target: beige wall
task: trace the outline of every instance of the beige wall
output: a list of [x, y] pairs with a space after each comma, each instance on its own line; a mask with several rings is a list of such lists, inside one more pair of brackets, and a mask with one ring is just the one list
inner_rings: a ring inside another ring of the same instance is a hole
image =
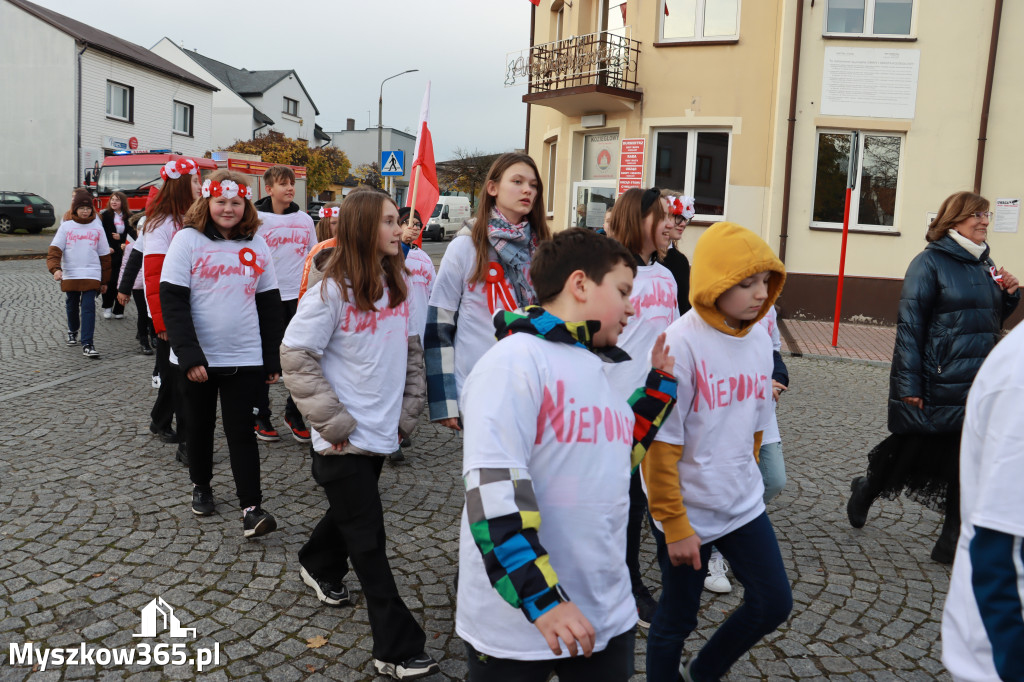
[[[952, 192], [972, 189], [994, 0], [980, 0], [967, 11], [959, 0], [916, 0], [916, 41], [907, 42], [822, 39], [825, 2], [804, 4], [804, 21], [786, 264], [791, 272], [837, 274], [841, 234], [809, 230], [814, 188], [816, 134], [819, 128], [858, 129], [870, 131], [905, 131], [906, 137], [901, 156], [895, 224], [899, 237], [850, 233], [845, 274], [851, 276], [902, 278], [911, 259], [925, 246], [926, 213], [937, 209], [942, 200]], [[914, 119], [852, 119], [820, 115], [821, 82], [826, 46], [884, 47], [920, 50], [920, 69]], [[1014, 77], [1024, 65], [1024, 45], [1013, 36], [1012, 28], [1024, 25], [1024, 3], [1005, 3], [995, 77], [982, 193], [994, 202], [997, 197], [1024, 197], [1024, 145], [1013, 119], [1024, 104], [1024, 97]], [[791, 57], [782, 66], [787, 77], [780, 85], [780, 126], [775, 130], [776, 153], [772, 176], [772, 224], [780, 225], [786, 113]], [[994, 260], [1015, 272], [1024, 272], [1024, 241], [1019, 234], [990, 234]], [[790, 55], [795, 18], [793, 2], [787, 2], [783, 41]], [[772, 230], [772, 246], [778, 246], [778, 229]]]
[[[550, 224], [556, 230], [566, 228], [573, 183], [582, 177], [582, 135], [617, 131], [620, 138], [644, 136], [648, 141], [644, 184], [651, 184], [653, 172], [653, 129], [672, 127], [712, 127], [732, 130], [725, 217], [767, 235], [770, 182], [775, 143], [773, 133], [776, 126], [779, 56], [778, 41], [783, 3], [752, 1], [742, 3], [738, 44], [655, 47], [661, 3], [650, 0], [630, 0], [626, 10], [632, 38], [640, 42], [638, 81], [644, 96], [631, 112], [607, 112], [606, 128], [583, 130], [579, 117], [567, 117], [548, 107], [532, 105], [529, 150], [547, 180], [547, 143], [557, 138], [556, 182], [545, 190], [556, 192]], [[564, 37], [595, 32], [598, 0], [577, 0], [566, 12]], [[549, 10], [550, 2], [543, 0], [536, 13], [535, 43], [549, 42], [554, 34], [554, 13]], [[684, 236], [683, 249], [689, 251], [702, 229], [693, 226]]]

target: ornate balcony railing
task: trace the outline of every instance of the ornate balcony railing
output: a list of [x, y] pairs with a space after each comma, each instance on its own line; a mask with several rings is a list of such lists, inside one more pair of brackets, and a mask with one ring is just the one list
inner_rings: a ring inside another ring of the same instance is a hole
[[602, 86], [631, 91], [637, 91], [637, 67], [640, 43], [624, 35], [605, 31], [565, 39], [540, 45], [508, 55], [505, 82], [506, 88], [527, 83], [529, 93], [541, 93], [583, 86]]

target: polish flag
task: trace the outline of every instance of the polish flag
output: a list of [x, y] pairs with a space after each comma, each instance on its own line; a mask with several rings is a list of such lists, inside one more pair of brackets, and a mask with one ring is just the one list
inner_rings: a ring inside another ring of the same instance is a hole
[[[433, 213], [440, 194], [431, 134], [428, 126], [430, 93], [430, 82], [428, 81], [427, 88], [422, 102], [414, 157], [411, 168], [411, 178], [407, 201], [407, 206], [413, 207], [420, 215], [425, 227]], [[422, 246], [422, 231], [416, 245]]]
[[668, 4], [668, 0], [664, 0], [664, 13], [665, 17], [670, 16], [669, 11]]
[[531, 3], [535, 6], [539, 6], [540, 2], [540, 0], [530, 0]]

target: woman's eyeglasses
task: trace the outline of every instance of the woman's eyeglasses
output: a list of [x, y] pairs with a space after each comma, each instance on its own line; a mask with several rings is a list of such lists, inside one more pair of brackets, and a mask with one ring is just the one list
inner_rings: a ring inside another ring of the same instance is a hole
[[672, 215], [673, 219], [676, 226], [681, 226], [687, 224], [687, 220], [684, 216], [680, 214], [681, 215]]
[[[399, 221], [399, 225], [402, 227], [408, 226], [408, 219], [403, 219]], [[416, 229], [422, 229], [422, 223], [418, 220], [413, 222]]]
[[969, 215], [980, 220], [986, 218], [990, 219], [994, 216], [994, 212], [990, 211], [978, 212], [974, 212]]

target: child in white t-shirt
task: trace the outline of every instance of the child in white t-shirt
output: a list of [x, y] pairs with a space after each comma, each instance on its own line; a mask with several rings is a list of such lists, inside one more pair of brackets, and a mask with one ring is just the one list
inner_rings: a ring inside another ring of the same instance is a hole
[[491, 166], [479, 199], [477, 212], [471, 235], [456, 237], [446, 249], [430, 298], [424, 342], [430, 420], [459, 431], [460, 397], [463, 382], [477, 361], [495, 342], [492, 318], [497, 310], [510, 310], [536, 303], [529, 272], [530, 264], [538, 244], [551, 236], [544, 213], [543, 185], [535, 162], [526, 154], [508, 153], [498, 157]]
[[[768, 333], [757, 322], [767, 313], [781, 291], [786, 276], [783, 264], [756, 234], [738, 225], [723, 222], [712, 225], [697, 241], [691, 273], [691, 310], [670, 326], [666, 334], [675, 360], [675, 375], [679, 383], [679, 408], [667, 419], [642, 467], [659, 547], [658, 556], [662, 574], [662, 595], [648, 636], [647, 675], [652, 682], [705, 682], [722, 678], [736, 660], [786, 619], [792, 607], [792, 595], [775, 535], [765, 510], [763, 479], [756, 463], [762, 435], [773, 417], [772, 374], [773, 366]], [[744, 589], [744, 602], [716, 631], [695, 658], [680, 666], [684, 641], [696, 626], [701, 594], [712, 544], [720, 550]]]
[[211, 483], [213, 472], [213, 444], [218, 395], [236, 490], [242, 512], [244, 537], [258, 537], [277, 529], [275, 517], [262, 509], [259, 449], [251, 422], [259, 387], [277, 380], [280, 374], [279, 347], [283, 325], [280, 302], [270, 249], [256, 232], [259, 222], [245, 175], [218, 169], [202, 185], [202, 196], [185, 215], [184, 226], [173, 238], [162, 265], [159, 296], [171, 348], [170, 361], [176, 368], [183, 390], [185, 417], [184, 437], [188, 447], [190, 477], [194, 485], [191, 510], [198, 516], [211, 515], [215, 509]]
[[[638, 266], [630, 301], [635, 313], [620, 336], [619, 345], [633, 360], [606, 366], [609, 382], [618, 395], [628, 398], [642, 381], [648, 370], [647, 359], [656, 340], [678, 316], [677, 285], [671, 272], [657, 260], [659, 254], [666, 251], [670, 242], [670, 228], [673, 224], [672, 216], [667, 210], [667, 202], [657, 188], [644, 189], [635, 188], [627, 191], [617, 200], [609, 225], [609, 236], [622, 244], [633, 256]], [[648, 509], [639, 473], [631, 477], [626, 559], [641, 627], [648, 628], [658, 605], [643, 582], [639, 562], [643, 518]]]
[[55, 281], [59, 282], [66, 297], [66, 311], [68, 326], [66, 345], [73, 346], [78, 343], [78, 333], [81, 328], [81, 343], [84, 356], [92, 358], [100, 357], [93, 344], [95, 321], [95, 299], [97, 292], [105, 292], [111, 269], [111, 255], [102, 226], [96, 216], [89, 192], [83, 189], [74, 191], [70, 212], [72, 217], [61, 224], [48, 249], [47, 266]]
[[962, 522], [942, 622], [942, 661], [956, 682], [992, 682], [1024, 680], [1024, 498], [1020, 491], [1024, 473], [1024, 430], [1020, 425], [1020, 397], [1024, 391], [1024, 326], [1018, 326], [987, 356], [970, 389], [961, 441], [959, 479]]
[[397, 206], [390, 197], [380, 192], [352, 193], [341, 205], [341, 230], [322, 280], [314, 284], [303, 296], [281, 344], [286, 386], [312, 427], [312, 474], [327, 496], [329, 507], [299, 552], [300, 576], [321, 602], [337, 607], [350, 602], [344, 581], [350, 560], [365, 594], [373, 642], [372, 650], [376, 672], [399, 679], [416, 677], [439, 671], [438, 664], [425, 651], [426, 635], [399, 595], [386, 553], [387, 540], [378, 483], [385, 457], [398, 449], [399, 441], [415, 429], [425, 398], [422, 352], [418, 337], [409, 333], [409, 280], [401, 250]]
[[633, 672], [633, 654], [637, 614], [624, 557], [630, 476], [674, 403], [675, 383], [663, 336], [654, 345], [650, 367], [630, 398], [613, 390], [601, 366], [630, 360], [615, 344], [633, 311], [630, 299], [636, 265], [633, 255], [618, 243], [578, 227], [561, 233], [539, 246], [530, 270], [540, 306], [495, 314], [494, 326], [501, 340], [480, 359], [466, 381], [464, 407], [465, 433], [463, 472], [467, 495], [461, 523], [456, 633], [466, 642], [470, 681], [546, 680], [554, 672], [562, 681], [625, 681]]

